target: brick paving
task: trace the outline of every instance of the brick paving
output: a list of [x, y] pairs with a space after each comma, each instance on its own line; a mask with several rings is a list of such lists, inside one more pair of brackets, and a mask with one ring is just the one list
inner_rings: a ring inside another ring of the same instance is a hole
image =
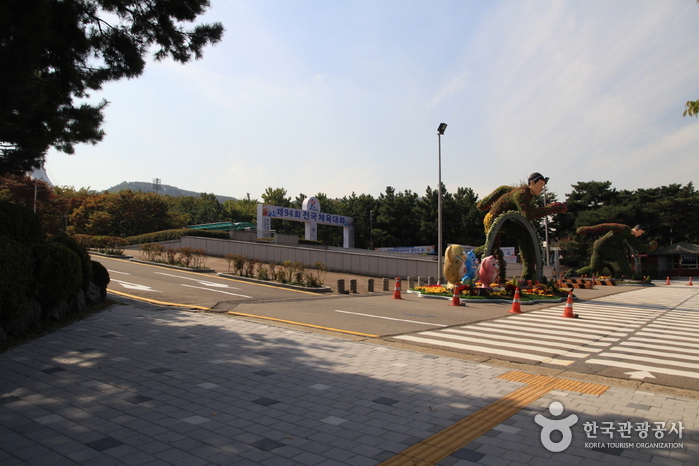
[[[377, 465], [524, 386], [521, 382], [500, 378], [508, 369], [376, 344], [372, 341], [308, 332], [216, 314], [137, 304], [113, 306], [97, 314], [0, 354], [0, 465]], [[656, 393], [611, 385], [601, 396], [554, 389], [466, 445], [462, 445], [436, 463], [442, 466], [465, 465], [584, 464], [697, 464], [699, 460], [699, 399]], [[566, 408], [561, 416], [578, 415], [570, 446], [557, 454], [542, 447], [540, 426], [533, 421], [537, 414], [553, 419], [548, 407], [556, 400]], [[629, 439], [601, 433], [605, 424], [631, 422], [633, 426], [647, 421], [651, 428], [645, 440], [633, 429]], [[584, 424], [598, 424], [597, 439], [587, 438]], [[653, 426], [663, 421], [667, 430], [658, 440]], [[668, 430], [682, 422], [682, 437]], [[653, 442], [671, 443], [670, 448], [644, 445]]]

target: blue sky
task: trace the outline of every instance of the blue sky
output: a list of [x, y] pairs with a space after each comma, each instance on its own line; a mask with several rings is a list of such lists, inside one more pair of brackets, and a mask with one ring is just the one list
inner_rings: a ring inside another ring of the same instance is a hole
[[206, 49], [203, 59], [183, 66], [172, 61], [150, 62], [141, 78], [109, 84], [93, 97], [111, 101], [105, 112], [105, 139], [97, 146], [79, 145], [74, 156], [50, 151], [46, 166], [54, 184], [103, 190], [124, 181], [152, 181], [153, 177], [183, 189], [237, 197], [259, 198], [267, 187], [287, 189], [289, 195], [324, 193], [332, 198], [364, 193], [377, 196], [389, 186], [423, 194], [427, 186], [438, 186], [438, 124], [449, 124], [442, 140], [442, 179], [450, 193], [467, 186], [483, 197], [501, 184], [516, 184], [536, 170], [551, 178], [548, 188], [563, 198], [577, 181], [610, 181], [618, 189], [648, 188], [677, 183], [699, 182], [699, 118], [682, 117], [685, 101], [699, 99], [699, 4], [691, 0], [452, 1], [324, 0], [212, 0], [210, 9], [200, 22], [222, 21], [227, 31], [221, 43]]

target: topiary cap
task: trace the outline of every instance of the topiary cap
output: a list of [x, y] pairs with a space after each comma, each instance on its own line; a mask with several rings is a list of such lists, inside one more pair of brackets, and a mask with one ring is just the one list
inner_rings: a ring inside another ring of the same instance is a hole
[[542, 179], [547, 183], [549, 179], [548, 177], [544, 177], [541, 173], [535, 172], [528, 176], [528, 183], [536, 182], [537, 181]]

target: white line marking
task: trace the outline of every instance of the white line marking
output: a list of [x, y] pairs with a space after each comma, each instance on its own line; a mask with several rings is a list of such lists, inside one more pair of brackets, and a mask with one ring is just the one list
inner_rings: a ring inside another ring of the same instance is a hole
[[[588, 341], [568, 338], [557, 338], [546, 336], [547, 339], [556, 340], [569, 343], [562, 343], [554, 341], [545, 341], [537, 336], [532, 336], [537, 339], [513, 337], [509, 335], [500, 335], [484, 332], [473, 330], [473, 331], [458, 329], [444, 329], [443, 332], [448, 332], [469, 335], [478, 336], [482, 342], [487, 338], [500, 339], [510, 341], [516, 341], [524, 343], [531, 343], [537, 345], [544, 345], [560, 347], [573, 349], [576, 348], [582, 348]], [[493, 330], [502, 333], [516, 334], [521, 335], [521, 332]], [[601, 349], [590, 349], [586, 348], [585, 351], [600, 352], [603, 350]], [[582, 343], [582, 345], [570, 344], [571, 343]]]
[[447, 325], [432, 323], [423, 322], [403, 319], [393, 318], [388, 317], [354, 312], [339, 310], [334, 310], [334, 312], [344, 313], [382, 319], [398, 321], [412, 323], [430, 326], [447, 327]]
[[114, 279], [111, 279], [112, 282], [114, 282], [118, 283], [124, 287], [124, 288], [137, 290], [142, 291], [157, 292], [161, 292], [153, 289], [149, 286], [143, 285], [127, 282]]
[[673, 331], [658, 329], [653, 329], [647, 330], [638, 331], [637, 335], [655, 336], [669, 338], [685, 339], [691, 341], [697, 341], [697, 334], [695, 333]]
[[[595, 332], [587, 330], [588, 335], [582, 335], [582, 330], [578, 332], [570, 332], [560, 331], [560, 327], [554, 327], [550, 330], [544, 329], [540, 325], [532, 323], [532, 324], [521, 323], [516, 326], [530, 326], [536, 327], [537, 333], [570, 336], [575, 337], [586, 336], [590, 338], [601, 335], [606, 335], [609, 330], [605, 331], [600, 330]], [[482, 323], [477, 326], [494, 327], [501, 328], [501, 324], [493, 323]], [[527, 328], [522, 330], [522, 332], [533, 332], [533, 330]], [[516, 325], [510, 324], [513, 329]], [[467, 329], [467, 326], [462, 327]]]
[[[456, 329], [444, 329], [443, 331], [437, 332], [420, 332], [420, 335], [437, 335], [441, 337], [467, 341], [486, 343], [497, 345], [509, 346], [537, 351], [536, 346], [526, 345], [518, 345], [514, 346], [510, 344], [498, 341], [488, 341], [487, 339], [503, 340], [524, 343], [529, 343], [533, 345], [551, 346], [557, 349], [568, 350], [577, 350], [595, 352], [600, 352], [604, 350], [600, 349], [593, 349], [583, 348], [582, 346], [557, 342], [545, 341], [540, 339], [535, 340], [524, 338], [519, 338], [503, 335], [493, 335], [474, 332], [468, 332]], [[451, 336], [445, 332], [455, 333], [459, 335]], [[469, 335], [473, 337], [469, 339]]]
[[544, 356], [513, 351], [502, 350], [474, 345], [468, 345], [457, 343], [417, 337], [409, 335], [400, 335], [393, 338], [399, 339], [435, 345], [482, 352], [488, 354], [496, 354], [524, 359], [534, 360], [541, 362], [552, 359], [548, 356]]
[[[668, 345], [669, 349], [684, 350], [688, 347], [692, 348], [696, 347], [696, 343], [691, 341], [685, 342], [678, 341], [674, 340], [664, 340], [656, 338], [646, 338], [635, 336], [629, 337], [629, 341], [650, 342], [659, 344]], [[672, 346], [676, 346], [680, 348], [672, 348]]]
[[628, 369], [643, 370], [650, 372], [661, 373], [665, 374], [699, 379], [699, 373], [696, 373], [666, 368], [647, 366], [619, 361], [611, 361], [595, 359], [589, 359], [584, 362], [586, 363], [595, 364]]
[[245, 295], [227, 292], [226, 291], [218, 290], [204, 287], [192, 286], [194, 285], [181, 284], [181, 286], [183, 286], [193, 288], [200, 289], [212, 292], [216, 292], [231, 295], [236, 296], [253, 299], [253, 297]]
[[107, 272], [113, 273], [127, 275], [131, 275], [130, 273], [118, 271], [110, 269], [106, 269], [109, 271]]
[[203, 285], [213, 287], [221, 288], [240, 289], [238, 288], [232, 287], [227, 284], [222, 283], [218, 283], [195, 278], [187, 277], [176, 275], [160, 272], [153, 272], [156, 274], [168, 276], [186, 280], [195, 281]]
[[653, 356], [668, 357], [678, 359], [697, 360], [696, 356], [687, 354], [682, 354], [665, 351], [654, 351], [649, 349], [631, 348], [615, 347], [613, 348], [609, 348], [608, 351], [613, 352], [619, 352], [623, 351], [628, 352], [632, 352], [635, 354], [644, 354]]
[[603, 353], [598, 356], [603, 357], [610, 357], [622, 359], [631, 359], [636, 361], [659, 364], [663, 365], [678, 366], [691, 369], [699, 369], [699, 364], [695, 364], [684, 362], [675, 361], [669, 360], [644, 357], [635, 355], [621, 354], [613, 354]]

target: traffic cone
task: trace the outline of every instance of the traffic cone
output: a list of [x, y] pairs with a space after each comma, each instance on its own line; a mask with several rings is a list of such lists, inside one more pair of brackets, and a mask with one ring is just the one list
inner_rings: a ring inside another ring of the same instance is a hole
[[579, 316], [575, 314], [573, 312], [572, 302], [573, 300], [573, 290], [571, 289], [568, 296], [565, 306], [563, 315], [560, 317], [569, 318], [576, 318]]
[[463, 306], [465, 305], [461, 303], [461, 300], [457, 291], [458, 287], [455, 286], [452, 299], [450, 305], [451, 306]]
[[510, 309], [509, 313], [522, 313], [520, 305], [520, 288], [516, 287], [513, 301], [511, 311]]
[[692, 278], [690, 275], [688, 282], [687, 286], [688, 285], [689, 286], [693, 286]]
[[668, 276], [667, 275], [666, 282], [665, 284], [667, 285], [671, 285], [670, 277]]
[[395, 280], [396, 280], [395, 284], [394, 293], [391, 299], [402, 299], [401, 294], [401, 284], [400, 277], [396, 277]]

